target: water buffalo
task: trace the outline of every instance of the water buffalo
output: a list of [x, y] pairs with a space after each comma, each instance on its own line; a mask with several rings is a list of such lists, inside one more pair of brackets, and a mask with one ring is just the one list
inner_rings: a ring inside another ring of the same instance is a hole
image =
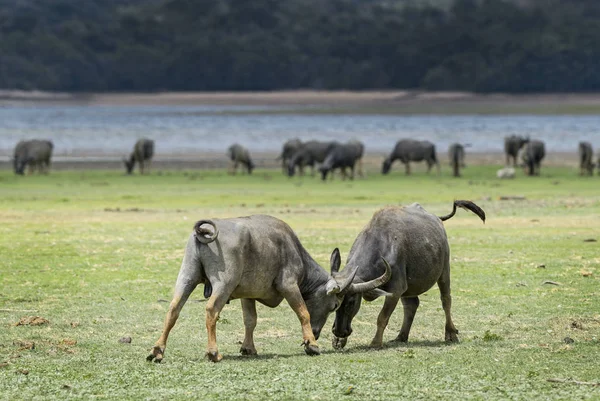
[[531, 139], [515, 135], [511, 135], [504, 138], [504, 150], [506, 157], [506, 166], [510, 165], [510, 160], [511, 156], [513, 160], [513, 166], [517, 167], [517, 159], [520, 149], [530, 141]]
[[371, 343], [373, 347], [382, 347], [382, 338], [389, 319], [400, 299], [404, 308], [403, 323], [397, 341], [406, 342], [419, 302], [418, 296], [428, 290], [437, 282], [446, 319], [445, 330], [445, 338], [449, 343], [458, 341], [457, 332], [451, 317], [450, 270], [449, 245], [442, 221], [450, 219], [459, 207], [472, 211], [485, 222], [485, 212], [471, 201], [456, 200], [452, 212], [446, 216], [438, 217], [428, 212], [416, 203], [405, 207], [391, 206], [378, 211], [354, 241], [345, 266], [359, 266], [354, 282], [366, 281], [370, 282], [372, 277], [379, 277], [382, 267], [378, 262], [380, 257], [390, 262], [392, 270], [392, 279], [378, 288], [380, 294], [368, 292], [346, 296], [336, 314], [333, 330], [333, 347], [343, 348], [352, 331], [351, 322], [359, 310], [362, 296], [367, 300], [373, 300], [383, 292], [387, 295], [384, 304], [377, 320], [377, 331]]
[[[364, 151], [364, 146], [360, 141], [352, 140], [345, 144], [336, 143], [331, 148], [319, 170], [322, 176], [322, 180], [325, 181], [328, 173], [330, 173], [333, 178], [333, 170], [337, 168], [341, 170], [343, 179], [346, 179], [346, 168], [350, 168], [351, 172], [350, 179], [354, 179], [355, 164], [362, 163], [362, 158]], [[362, 175], [362, 170], [359, 164], [359, 175]]]
[[453, 175], [456, 177], [460, 177], [460, 168], [464, 168], [465, 166], [464, 160], [465, 156], [465, 149], [463, 145], [458, 143], [455, 143], [450, 145], [448, 152], [449, 159], [450, 165], [453, 170]]
[[415, 162], [426, 161], [428, 168], [427, 172], [429, 173], [434, 163], [437, 167], [438, 175], [440, 172], [440, 167], [436, 155], [435, 145], [428, 141], [421, 141], [410, 139], [401, 139], [396, 144], [394, 149], [388, 158], [384, 160], [382, 168], [382, 174], [388, 174], [393, 162], [398, 159], [405, 165], [406, 173], [408, 176], [410, 173], [410, 167], [409, 162], [413, 161]]
[[143, 174], [145, 173], [145, 167], [148, 167], [148, 171], [154, 154], [154, 140], [143, 138], [138, 140], [135, 144], [132, 152], [129, 159], [124, 159], [123, 161], [126, 167], [127, 174], [132, 174], [136, 161], [139, 165], [140, 173]]
[[270, 307], [276, 307], [285, 299], [296, 314], [301, 323], [305, 352], [311, 356], [321, 353], [316, 342], [329, 314], [337, 309], [345, 296], [374, 290], [391, 278], [391, 268], [383, 261], [387, 267], [382, 275], [363, 283], [352, 284], [357, 269], [338, 273], [341, 260], [337, 247], [332, 253], [330, 262], [332, 274], [325, 271], [307, 252], [293, 231], [285, 222], [267, 215], [255, 215], [246, 217], [197, 221], [188, 241], [176, 284], [174, 296], [165, 319], [163, 331], [146, 360], [160, 362], [163, 358], [168, 336], [189, 296], [198, 284], [204, 284], [204, 295], [209, 298], [206, 307], [206, 324], [208, 335], [207, 357], [215, 363], [221, 360], [216, 341], [216, 324], [220, 312], [226, 303], [234, 299], [241, 298], [245, 331], [245, 337], [239, 352], [245, 355], [256, 355], [256, 350], [253, 339], [253, 332], [257, 322], [256, 301]]
[[327, 155], [331, 149], [337, 142], [323, 142], [312, 140], [304, 143], [291, 157], [288, 162], [288, 176], [292, 177], [295, 173], [295, 168], [298, 167], [300, 175], [304, 175], [304, 166], [311, 166], [311, 175], [314, 176], [314, 168], [316, 163], [323, 163]]
[[580, 142], [579, 145], [580, 174], [581, 175], [593, 175], [593, 172], [595, 165], [593, 162], [593, 150], [592, 145], [588, 142]]
[[43, 173], [47, 174], [49, 171], [51, 161], [52, 153], [54, 146], [52, 142], [48, 140], [39, 140], [35, 139], [33, 140], [19, 141], [15, 147], [13, 159], [13, 166], [15, 174], [23, 175], [26, 167], [29, 166], [29, 173], [31, 174], [36, 168], [40, 174]]
[[282, 160], [282, 169], [285, 175], [287, 170], [287, 166], [291, 158], [298, 149], [302, 146], [302, 142], [299, 139], [295, 138], [285, 142], [282, 148], [282, 153], [278, 156], [276, 160]]
[[230, 174], [236, 174], [239, 163], [246, 167], [248, 174], [251, 174], [253, 169], [256, 167], [252, 160], [249, 151], [244, 147], [236, 143], [232, 145], [228, 148], [227, 154], [231, 161]]
[[544, 142], [537, 140], [530, 140], [525, 146], [523, 150], [521, 155], [526, 174], [530, 176], [539, 175], [540, 173], [541, 162], [545, 156], [545, 147]]

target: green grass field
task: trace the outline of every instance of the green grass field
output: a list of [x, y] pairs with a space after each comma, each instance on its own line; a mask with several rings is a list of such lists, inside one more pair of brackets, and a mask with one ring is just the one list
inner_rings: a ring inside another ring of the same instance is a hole
[[[150, 176], [124, 176], [121, 171], [64, 171], [45, 176], [16, 177], [5, 169], [0, 177], [0, 399], [219, 399], [276, 400], [511, 399], [600, 399], [600, 258], [598, 243], [589, 240], [600, 240], [600, 177], [579, 177], [576, 170], [562, 167], [545, 167], [541, 177], [519, 177], [505, 182], [495, 178], [496, 165], [466, 168], [463, 178], [427, 175], [418, 167], [412, 176], [405, 177], [397, 166], [389, 177], [372, 172], [366, 180], [322, 182], [316, 179], [287, 179], [278, 171], [259, 170], [252, 176], [229, 176], [223, 171], [156, 171]], [[172, 332], [163, 364], [146, 363], [145, 357], [159, 335], [182, 258], [184, 246], [196, 219], [265, 213], [278, 217], [290, 224], [313, 257], [327, 269], [331, 250], [339, 246], [344, 261], [354, 239], [376, 210], [385, 205], [418, 202], [434, 214], [448, 214], [454, 199], [472, 199], [489, 215], [485, 226], [477, 217], [462, 210], [445, 224], [451, 247], [453, 315], [462, 343], [450, 346], [444, 344], [444, 318], [437, 287], [423, 295], [408, 345], [386, 343], [396, 337], [402, 321], [401, 307], [392, 315], [381, 351], [368, 348], [383, 299], [363, 304], [344, 352], [331, 348], [331, 316], [319, 340], [322, 355], [310, 358], [304, 354], [299, 321], [285, 302], [274, 310], [258, 305], [259, 321], [255, 336], [259, 357], [242, 357], [237, 353], [244, 333], [239, 300], [225, 306], [217, 327], [222, 363], [214, 364], [204, 360], [206, 337], [202, 288], [196, 289]], [[41, 316], [50, 322], [42, 325], [15, 325], [24, 317]], [[132, 338], [131, 345], [118, 342], [124, 335]], [[500, 200], [524, 196], [525, 200]]]

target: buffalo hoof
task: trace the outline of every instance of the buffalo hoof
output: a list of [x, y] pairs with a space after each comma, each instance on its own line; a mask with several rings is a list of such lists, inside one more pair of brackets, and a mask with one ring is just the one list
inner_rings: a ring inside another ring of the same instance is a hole
[[383, 348], [383, 344], [382, 341], [377, 341], [373, 340], [370, 344], [369, 346], [370, 348], [379, 349]]
[[347, 342], [347, 337], [343, 338], [333, 337], [332, 341], [332, 345], [334, 349], [338, 349], [339, 350], [344, 348]]
[[447, 332], [445, 335], [445, 342], [448, 343], [459, 343], [459, 339], [458, 338], [457, 333], [451, 332]]
[[305, 351], [307, 355], [311, 356], [320, 355], [320, 351], [318, 345], [314, 344], [305, 344]]
[[163, 360], [164, 350], [157, 346], [154, 346], [151, 352], [146, 358], [147, 361], [150, 362], [154, 361], [155, 363], [159, 363]]
[[240, 350], [241, 355], [252, 356], [257, 355], [257, 353], [256, 349], [253, 348], [241, 347]]
[[222, 356], [218, 351], [214, 351], [212, 352], [207, 352], [206, 355], [209, 361], [216, 363], [221, 361], [222, 360]]
[[406, 343], [408, 342], [408, 335], [399, 334], [394, 340], [391, 341], [395, 342]]

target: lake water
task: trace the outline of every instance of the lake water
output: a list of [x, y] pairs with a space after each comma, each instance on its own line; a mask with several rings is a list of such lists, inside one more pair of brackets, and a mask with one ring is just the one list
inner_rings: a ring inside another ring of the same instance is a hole
[[548, 151], [576, 152], [578, 141], [588, 140], [596, 147], [600, 146], [600, 116], [484, 116], [478, 115], [438, 116], [342, 115], [233, 114], [229, 112], [265, 110], [272, 106], [96, 106], [0, 106], [0, 158], [9, 158], [18, 140], [32, 138], [49, 138], [55, 143], [55, 156], [80, 156], [117, 157], [129, 152], [137, 138], [148, 137], [156, 140], [156, 157], [174, 155], [192, 155], [197, 153], [216, 152], [223, 153], [230, 144], [238, 142], [248, 147], [251, 151], [278, 152], [283, 142], [292, 138], [346, 141], [354, 137], [364, 141], [367, 152], [388, 153], [398, 139], [407, 137], [430, 140], [438, 146], [438, 152], [444, 152], [451, 142], [471, 143], [470, 152], [501, 152], [503, 148], [503, 136], [517, 134], [544, 140]]

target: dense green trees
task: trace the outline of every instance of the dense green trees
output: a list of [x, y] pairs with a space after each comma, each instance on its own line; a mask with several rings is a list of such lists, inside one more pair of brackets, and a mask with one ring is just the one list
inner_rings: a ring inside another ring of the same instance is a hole
[[302, 88], [337, 89], [421, 88], [435, 90], [450, 90], [526, 92], [537, 91], [600, 91], [600, 2], [596, 0], [457, 0], [417, 6], [414, 1], [370, 0], [160, 0], [0, 0], [0, 88], [75, 91], [240, 90], [266, 90]]

